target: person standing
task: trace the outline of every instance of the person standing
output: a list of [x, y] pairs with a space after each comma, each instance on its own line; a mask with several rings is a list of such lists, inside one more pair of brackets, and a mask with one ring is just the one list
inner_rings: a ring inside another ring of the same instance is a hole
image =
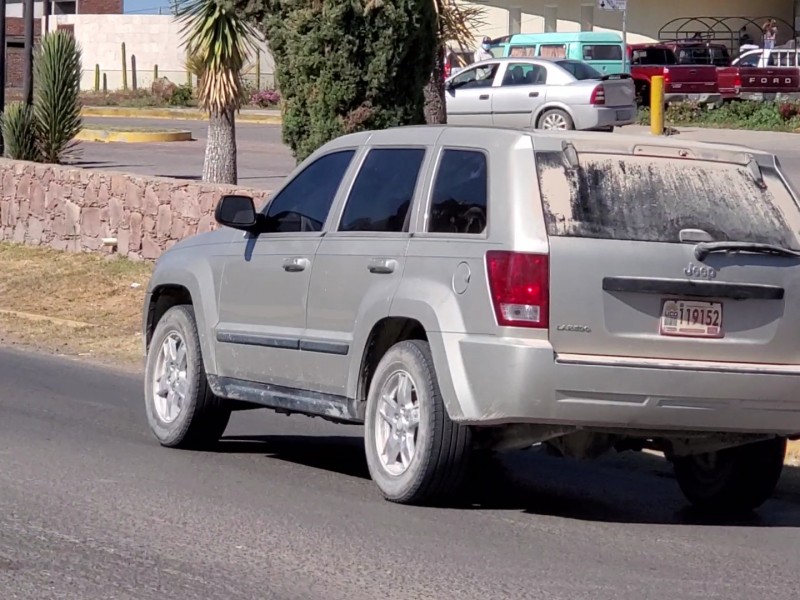
[[484, 36], [481, 44], [479, 48], [475, 51], [474, 56], [474, 62], [478, 62], [484, 60], [488, 60], [494, 57], [490, 51], [491, 45], [491, 40], [488, 36]]
[[775, 47], [777, 32], [777, 23], [775, 19], [772, 19], [765, 22], [763, 26], [763, 47], [766, 49], [771, 49]]

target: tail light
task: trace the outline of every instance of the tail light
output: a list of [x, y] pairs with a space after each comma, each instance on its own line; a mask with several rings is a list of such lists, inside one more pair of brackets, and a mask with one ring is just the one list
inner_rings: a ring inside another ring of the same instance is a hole
[[737, 92], [741, 89], [742, 85], [742, 81], [740, 73], [737, 72], [734, 78], [734, 87]]
[[603, 85], [598, 85], [593, 89], [590, 99], [590, 103], [594, 105], [605, 105], [605, 91]]
[[666, 68], [663, 69], [664, 85], [665, 87], [671, 83], [671, 74], [669, 68], [664, 67]]
[[487, 251], [486, 258], [489, 286], [498, 325], [547, 329], [549, 325], [549, 260], [547, 255], [501, 251]]

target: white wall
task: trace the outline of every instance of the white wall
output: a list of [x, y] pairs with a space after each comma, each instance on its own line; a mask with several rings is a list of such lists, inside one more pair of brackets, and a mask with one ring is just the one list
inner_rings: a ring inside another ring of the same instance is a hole
[[[101, 73], [106, 75], [109, 91], [122, 89], [122, 42], [126, 43], [126, 56], [129, 89], [132, 85], [131, 56], [135, 56], [137, 68], [137, 83], [139, 88], [149, 88], [153, 80], [154, 66], [158, 65], [159, 77], [166, 77], [179, 85], [188, 81], [185, 66], [185, 51], [182, 45], [181, 24], [170, 15], [68, 15], [50, 16], [50, 30], [55, 30], [59, 24], [70, 24], [74, 26], [74, 34], [82, 49], [83, 67], [82, 89], [90, 90], [95, 88], [95, 65], [99, 65]], [[261, 72], [262, 87], [272, 84], [273, 62], [266, 48], [262, 48]], [[255, 60], [246, 70], [246, 76], [252, 80], [255, 76]]]

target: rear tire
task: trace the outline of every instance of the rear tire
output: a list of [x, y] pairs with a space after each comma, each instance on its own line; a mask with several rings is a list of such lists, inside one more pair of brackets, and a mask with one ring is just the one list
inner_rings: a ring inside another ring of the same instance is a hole
[[169, 309], [158, 322], [147, 352], [145, 376], [145, 406], [148, 423], [152, 432], [162, 445], [167, 447], [200, 449], [212, 446], [217, 443], [227, 426], [231, 413], [224, 400], [215, 396], [209, 387], [205, 371], [194, 313], [192, 305], [178, 305]]
[[710, 453], [676, 458], [673, 463], [677, 481], [686, 498], [694, 505], [703, 510], [729, 512], [748, 512], [760, 506], [772, 495], [781, 475], [786, 451], [786, 438], [776, 438]]
[[431, 504], [449, 500], [462, 489], [470, 460], [472, 441], [470, 428], [454, 422], [449, 418], [441, 396], [428, 343], [420, 340], [408, 340], [396, 344], [388, 350], [379, 363], [369, 388], [365, 424], [365, 450], [370, 476], [387, 500], [403, 504]]
[[548, 109], [542, 113], [538, 120], [538, 126], [540, 129], [551, 130], [570, 130], [574, 129], [574, 122], [568, 113], [560, 109]]

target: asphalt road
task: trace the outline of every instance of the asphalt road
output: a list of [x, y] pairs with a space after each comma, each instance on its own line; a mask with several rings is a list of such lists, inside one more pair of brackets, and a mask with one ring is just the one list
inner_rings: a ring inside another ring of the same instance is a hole
[[[153, 119], [104, 119], [93, 118], [85, 120], [88, 125], [122, 126], [189, 129], [193, 135], [194, 141], [154, 144], [82, 143], [83, 153], [81, 165], [86, 167], [190, 179], [199, 179], [202, 173], [207, 127], [206, 122]], [[281, 126], [237, 123], [239, 185], [263, 189], [274, 189], [296, 165], [289, 149], [281, 142]], [[800, 189], [800, 146], [797, 134], [686, 128], [681, 128], [680, 138], [742, 144], [775, 152], [795, 185]], [[648, 133], [648, 128], [631, 126], [618, 131]]]
[[[122, 126], [190, 130], [194, 141], [147, 144], [84, 142], [80, 144], [83, 153], [77, 166], [193, 180], [199, 180], [202, 174], [208, 124], [201, 121], [177, 121], [158, 119], [105, 119], [87, 118], [84, 123], [88, 126], [99, 125], [118, 127]], [[289, 148], [281, 143], [281, 126], [240, 123], [236, 127], [238, 154], [239, 185], [261, 189], [273, 189], [297, 165]]]
[[67, 360], [0, 349], [0, 594], [3, 600], [278, 599], [441, 599], [654, 600], [796, 598], [800, 556], [800, 486], [797, 472], [785, 472], [778, 495], [754, 515], [737, 522], [708, 522], [687, 508], [662, 460], [649, 456], [578, 463], [527, 452], [512, 455], [479, 478], [470, 509], [407, 508], [385, 502], [368, 479], [358, 428], [331, 425], [320, 421], [261, 412], [238, 413], [219, 452], [204, 453], [161, 449], [145, 428], [140, 377]]

